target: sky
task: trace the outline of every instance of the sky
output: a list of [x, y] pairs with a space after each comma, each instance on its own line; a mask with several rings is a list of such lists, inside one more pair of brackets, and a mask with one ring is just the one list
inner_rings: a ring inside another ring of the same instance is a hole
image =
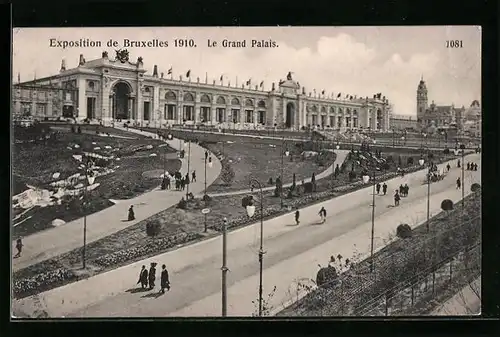
[[[158, 71], [166, 73], [172, 67], [174, 79], [185, 78], [187, 70], [191, 70], [191, 78], [194, 82], [198, 76], [203, 83], [207, 72], [209, 84], [223, 76], [225, 86], [229, 80], [233, 87], [238, 77], [238, 85], [251, 78], [253, 86], [264, 80], [264, 90], [270, 90], [272, 82], [277, 83], [291, 71], [294, 79], [306, 88], [306, 92], [321, 91], [371, 97], [375, 93], [381, 92], [392, 105], [394, 114], [416, 115], [416, 90], [422, 75], [427, 84], [429, 101], [441, 105], [470, 106], [472, 100], [481, 100], [481, 28], [477, 26], [445, 26], [333, 27], [157, 27], [97, 28], [13, 28], [13, 81], [17, 82], [18, 72], [22, 81], [53, 75], [59, 72], [61, 60], [65, 59], [67, 69], [77, 67], [80, 53], [87, 61], [101, 57], [102, 51], [108, 51], [109, 57], [114, 58], [115, 50], [123, 47], [123, 39], [147, 41], [154, 39], [168, 41], [169, 47], [129, 47], [130, 61], [135, 62], [139, 56], [143, 57], [144, 67], [151, 75], [154, 64], [158, 65]], [[63, 48], [50, 46], [50, 38], [62, 41], [85, 39], [102, 42], [102, 47], [83, 47]], [[277, 48], [251, 48], [251, 39], [277, 42]], [[174, 47], [174, 39], [193, 39], [197, 48]], [[246, 48], [221, 47], [223, 39], [235, 41], [246, 40]], [[462, 48], [446, 48], [447, 40], [462, 40]], [[105, 44], [111, 39], [118, 41], [119, 48], [109, 47]], [[217, 47], [208, 47], [208, 40], [218, 42]]]

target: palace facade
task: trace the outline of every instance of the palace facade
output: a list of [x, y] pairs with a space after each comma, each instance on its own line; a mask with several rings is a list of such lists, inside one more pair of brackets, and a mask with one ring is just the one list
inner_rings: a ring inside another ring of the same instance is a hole
[[117, 120], [159, 125], [200, 124], [226, 127], [243, 128], [275, 127], [296, 130], [306, 127], [327, 128], [343, 131], [350, 129], [367, 129], [381, 131], [389, 131], [391, 110], [388, 100], [380, 94], [369, 97], [359, 98], [350, 96], [342, 99], [334, 99], [306, 92], [305, 88], [295, 81], [289, 72], [286, 80], [280, 80], [277, 87], [274, 82], [270, 91], [259, 90], [259, 86], [251, 87], [245, 84], [237, 86], [209, 83], [206, 77], [204, 81], [187, 79], [164, 78], [164, 73], [158, 74], [157, 65], [153, 66], [153, 74], [147, 76], [142, 57], [138, 58], [136, 62], [109, 58], [107, 52], [103, 52], [101, 58], [87, 62], [81, 54], [78, 66], [67, 70], [63, 59], [59, 74], [14, 85], [13, 96], [13, 110], [15, 114], [31, 116], [36, 119], [73, 118], [81, 121], [86, 119], [107, 124]]

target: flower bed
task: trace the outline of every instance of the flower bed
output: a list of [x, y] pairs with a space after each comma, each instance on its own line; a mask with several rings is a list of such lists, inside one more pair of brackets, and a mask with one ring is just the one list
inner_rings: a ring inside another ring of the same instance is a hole
[[13, 292], [15, 298], [20, 298], [30, 296], [53, 288], [78, 279], [78, 276], [72, 271], [62, 267], [55, 270], [50, 271], [38, 274], [32, 277], [13, 281]]
[[169, 237], [152, 240], [151, 242], [145, 245], [122, 250], [102, 256], [92, 261], [96, 265], [103, 268], [114, 266], [142, 257], [155, 253], [166, 250], [175, 246], [181, 244], [200, 238], [202, 235], [198, 233], [181, 233]]

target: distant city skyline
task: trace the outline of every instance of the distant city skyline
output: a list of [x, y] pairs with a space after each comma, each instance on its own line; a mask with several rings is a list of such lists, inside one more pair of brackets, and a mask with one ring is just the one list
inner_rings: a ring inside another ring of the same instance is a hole
[[[191, 69], [191, 80], [196, 81], [197, 76], [203, 82], [207, 72], [210, 84], [214, 79], [218, 85], [222, 75], [226, 86], [229, 80], [234, 87], [237, 76], [239, 86], [251, 78], [252, 85], [257, 85], [264, 81], [264, 90], [270, 90], [272, 84], [284, 79], [290, 70], [293, 74], [293, 78], [306, 88], [306, 92], [333, 94], [368, 96], [380, 92], [388, 98], [394, 109], [395, 114], [416, 115], [416, 89], [422, 75], [427, 84], [429, 104], [433, 101], [438, 105], [469, 106], [473, 100], [481, 100], [481, 27], [469, 26], [425, 26], [421, 27], [217, 27], [191, 28], [186, 27], [158, 28], [15, 28], [13, 34], [13, 81], [17, 82], [19, 72], [21, 81], [33, 80], [34, 76], [41, 78], [57, 74], [61, 65], [61, 59], [65, 59], [67, 69], [77, 67], [80, 53], [88, 60], [100, 58], [103, 51], [107, 51], [112, 59], [117, 48], [105, 46], [108, 39], [114, 39], [122, 43], [123, 39], [169, 41], [169, 48], [145, 48], [129, 47], [130, 61], [135, 62], [141, 55], [148, 75], [152, 74], [154, 64], [158, 66], [158, 72], [169, 78], [167, 72], [171, 67], [175, 80]], [[208, 47], [207, 43], [209, 39], [220, 44], [223, 39], [240, 40], [276, 41], [278, 48], [236, 48]], [[102, 42], [102, 48], [71, 48], [64, 49], [49, 46], [51, 38], [62, 40], [88, 39]], [[172, 41], [176, 38], [193, 38], [198, 48], [175, 48]], [[452, 40], [462, 40], [463, 48], [446, 48], [445, 41]]]

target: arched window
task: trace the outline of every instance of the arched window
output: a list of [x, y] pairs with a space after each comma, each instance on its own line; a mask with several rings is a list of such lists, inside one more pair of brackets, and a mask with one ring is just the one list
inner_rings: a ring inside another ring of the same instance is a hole
[[324, 107], [321, 107], [321, 113], [326, 113], [326, 107], [322, 106]]
[[261, 100], [258, 102], [258, 107], [263, 108], [267, 107], [266, 106], [266, 105], [265, 101]]
[[170, 101], [174, 101], [176, 100], [176, 96], [174, 92], [170, 91], [165, 94], [165, 99]]
[[358, 114], [357, 110], [354, 109], [353, 111], [353, 115], [357, 116]]
[[235, 97], [235, 98], [232, 99], [231, 102], [232, 105], [240, 105], [240, 103], [239, 99]]
[[203, 94], [201, 97], [200, 101], [203, 103], [209, 103], [211, 102], [210, 98], [207, 94]]
[[222, 104], [220, 105], [225, 104], [226, 104], [226, 101], [224, 97], [223, 96], [219, 96], [217, 99], [217, 104]]
[[245, 104], [245, 106], [249, 107], [253, 107], [253, 101], [250, 99], [246, 99]]
[[184, 101], [187, 102], [194, 102], [194, 98], [192, 94], [190, 93], [185, 93], [184, 96]]
[[317, 112], [317, 106], [313, 105], [312, 108], [312, 112]]
[[339, 114], [343, 114], [343, 109], [341, 108], [339, 108], [338, 111]]
[[351, 111], [351, 109], [350, 108], [346, 108], [346, 114], [349, 115]]
[[335, 112], [335, 108], [334, 107], [330, 107], [330, 113], [334, 114]]
[[149, 87], [145, 87], [145, 92], [149, 93], [150, 92], [150, 88]]

